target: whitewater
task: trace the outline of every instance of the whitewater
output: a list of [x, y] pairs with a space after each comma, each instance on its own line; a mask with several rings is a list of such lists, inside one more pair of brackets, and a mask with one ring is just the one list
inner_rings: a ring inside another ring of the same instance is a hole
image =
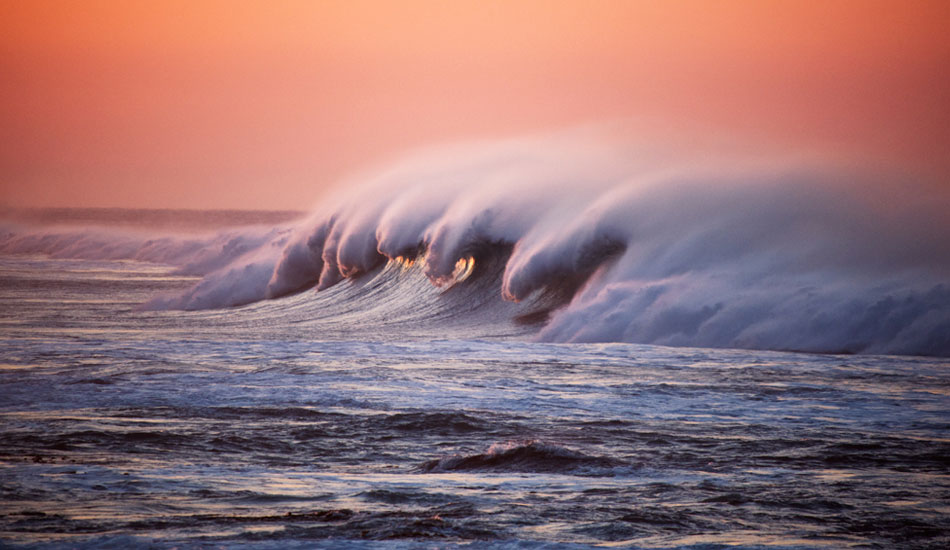
[[[411, 301], [421, 308], [478, 304], [497, 313], [494, 322], [471, 318], [473, 332], [492, 331], [510, 319], [538, 321], [537, 340], [553, 342], [625, 342], [667, 345], [830, 352], [950, 356], [950, 198], [899, 174], [872, 175], [853, 167], [800, 160], [685, 162], [674, 156], [624, 145], [593, 144], [562, 137], [453, 147], [422, 153], [346, 183], [302, 221], [194, 236], [137, 234], [126, 232], [7, 227], [0, 242], [0, 252], [80, 259], [129, 259], [174, 265], [178, 274], [203, 276], [187, 291], [147, 300], [148, 309], [196, 310], [226, 308], [317, 290], [304, 317], [323, 316], [327, 308], [349, 307], [334, 302], [360, 300], [365, 286], [394, 285], [393, 310]], [[463, 276], [478, 281], [458, 299], [439, 298]], [[412, 267], [402, 278], [419, 280], [394, 281], [398, 267]], [[319, 294], [346, 281], [332, 299]]]
[[240, 212], [185, 210], [62, 209], [3, 212], [0, 237], [0, 546], [16, 548], [822, 548], [942, 548], [950, 544], [950, 362], [950, 201], [946, 192], [906, 174], [826, 159], [681, 154], [651, 146], [562, 135], [461, 145], [420, 152], [341, 182], [309, 212]]

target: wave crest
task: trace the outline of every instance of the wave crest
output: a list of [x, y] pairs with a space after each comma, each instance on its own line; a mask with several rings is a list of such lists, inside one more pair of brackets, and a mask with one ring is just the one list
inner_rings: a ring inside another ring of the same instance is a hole
[[[181, 271], [205, 275], [199, 283], [180, 295], [152, 300], [150, 308], [204, 309], [234, 306], [364, 279], [392, 264], [416, 263], [405, 277], [422, 275], [439, 288], [467, 286], [500, 300], [532, 302], [533, 306], [505, 310], [518, 320], [541, 324], [539, 339], [560, 342], [621, 341], [670, 345], [758, 348], [812, 351], [950, 355], [950, 232], [948, 195], [904, 177], [797, 161], [706, 163], [635, 147], [560, 136], [554, 138], [500, 142], [443, 150], [413, 158], [350, 184], [296, 226], [222, 234], [201, 240], [129, 241], [124, 238], [82, 236], [5, 237], [0, 251], [43, 251], [62, 256], [100, 253], [109, 257], [131, 257], [180, 265]], [[462, 300], [458, 292], [435, 299]]]

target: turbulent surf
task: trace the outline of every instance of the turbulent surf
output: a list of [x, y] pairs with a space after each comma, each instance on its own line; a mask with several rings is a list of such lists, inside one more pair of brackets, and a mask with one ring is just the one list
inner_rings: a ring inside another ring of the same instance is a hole
[[[335, 314], [362, 315], [359, 327], [415, 334], [429, 329], [434, 318], [469, 335], [515, 333], [550, 342], [614, 342], [826, 352], [950, 355], [950, 233], [948, 196], [900, 174], [874, 175], [854, 168], [794, 159], [749, 163], [736, 158], [711, 162], [664, 154], [647, 147], [589, 142], [561, 137], [462, 146], [423, 153], [345, 183], [305, 218], [273, 225], [226, 229], [212, 234], [48, 228], [8, 223], [0, 244], [3, 253], [44, 253], [58, 258], [131, 259], [175, 265], [179, 274], [203, 277], [187, 290], [147, 299], [143, 307], [155, 310], [212, 310], [275, 300], [275, 306], [256, 310], [254, 315], [273, 315], [266, 322], [331, 320]], [[248, 316], [230, 309], [220, 316]], [[306, 298], [286, 298], [306, 291]]]

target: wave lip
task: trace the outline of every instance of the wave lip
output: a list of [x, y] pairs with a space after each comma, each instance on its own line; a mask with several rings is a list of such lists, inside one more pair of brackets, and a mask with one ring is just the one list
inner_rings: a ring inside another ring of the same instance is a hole
[[453, 455], [425, 462], [420, 467], [421, 473], [437, 473], [474, 471], [485, 472], [565, 473], [581, 473], [615, 467], [621, 465], [619, 461], [606, 457], [592, 456], [558, 445], [537, 440], [519, 440], [492, 444], [484, 453], [465, 455]]
[[[335, 337], [356, 327], [374, 335], [390, 327], [400, 334], [447, 335], [442, 328], [464, 329], [466, 338], [533, 333], [539, 340], [555, 342], [623, 342], [660, 345], [819, 352], [950, 356], [950, 194], [913, 177], [814, 159], [651, 155], [648, 148], [611, 147], [582, 136], [562, 139], [508, 141], [443, 151], [412, 159], [342, 188], [306, 219], [287, 226], [235, 228], [213, 235], [148, 235], [127, 232], [54, 229], [35, 231], [0, 225], [0, 253], [43, 253], [60, 258], [132, 259], [170, 264], [181, 274], [203, 276], [192, 288], [150, 300], [144, 310], [202, 310], [241, 306], [316, 289], [322, 295], [288, 299], [275, 306], [259, 306], [261, 324], [286, 328], [297, 320], [336, 317], [328, 333]], [[471, 315], [477, 309], [493, 315]]]

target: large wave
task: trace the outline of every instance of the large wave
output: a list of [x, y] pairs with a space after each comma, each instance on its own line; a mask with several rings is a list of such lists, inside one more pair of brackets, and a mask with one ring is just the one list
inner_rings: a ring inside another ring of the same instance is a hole
[[[495, 142], [430, 151], [343, 184], [304, 221], [283, 227], [236, 230], [196, 239], [123, 241], [99, 236], [101, 250], [114, 250], [112, 255], [172, 263], [204, 278], [180, 295], [155, 298], [147, 307], [166, 309], [203, 309], [235, 306], [377, 276], [385, 266], [416, 264], [402, 276], [423, 276], [437, 287], [474, 285], [494, 300], [532, 303], [531, 307], [505, 309], [522, 322], [537, 322], [536, 338], [558, 342], [620, 341], [672, 345], [849, 352], [950, 355], [950, 203], [946, 194], [901, 175], [796, 159], [744, 162], [735, 158], [660, 154], [659, 149], [563, 137]], [[93, 256], [95, 236], [77, 245], [75, 236], [23, 235], [13, 231], [0, 244], [0, 251], [38, 251]], [[429, 300], [451, 299], [434, 292]]]

